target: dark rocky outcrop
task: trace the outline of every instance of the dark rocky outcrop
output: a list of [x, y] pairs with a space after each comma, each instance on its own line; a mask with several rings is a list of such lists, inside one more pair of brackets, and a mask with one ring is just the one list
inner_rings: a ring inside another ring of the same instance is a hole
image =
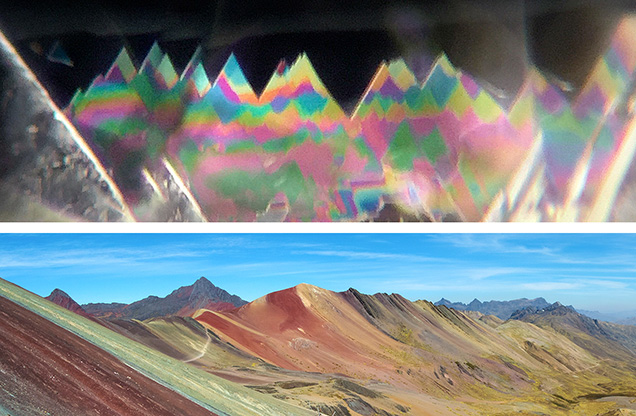
[[85, 305], [87, 311], [97, 317], [113, 317], [143, 320], [155, 317], [178, 315], [179, 316], [189, 316], [197, 310], [202, 308], [214, 310], [230, 310], [248, 303], [239, 297], [217, 287], [203, 276], [192, 285], [180, 287], [165, 297], [149, 296], [144, 299], [127, 305], [114, 303], [110, 304], [98, 303]]
[[75, 301], [65, 292], [57, 288], [52, 291], [50, 295], [45, 298], [50, 301], [71, 311], [84, 316], [90, 315]]

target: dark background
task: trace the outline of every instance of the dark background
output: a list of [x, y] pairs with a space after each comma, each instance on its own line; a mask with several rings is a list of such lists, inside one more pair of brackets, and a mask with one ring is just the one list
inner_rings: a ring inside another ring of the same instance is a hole
[[[455, 64], [510, 96], [520, 87], [528, 63], [534, 63], [549, 74], [571, 84], [575, 89], [582, 84], [599, 55], [607, 48], [609, 37], [621, 15], [636, 11], [633, 1], [608, 0], [604, 1], [580, 0], [560, 1], [501, 0], [479, 1], [460, 0], [410, 1], [341, 1], [323, 0], [282, 2], [227, 0], [208, 1], [196, 0], [138, 2], [118, 0], [85, 0], [62, 2], [0, 2], [0, 28], [15, 46], [60, 106], [65, 106], [77, 88], [86, 88], [95, 76], [106, 71], [123, 45], [127, 46], [138, 66], [155, 40], [169, 53], [178, 72], [182, 70], [198, 44], [204, 48], [207, 72], [213, 78], [233, 51], [257, 93], [261, 91], [282, 57], [290, 64], [299, 53], [305, 51], [329, 90], [345, 109], [351, 109], [362, 93], [382, 60], [403, 57], [421, 80], [436, 53], [443, 49]], [[58, 40], [73, 62], [73, 67], [50, 61], [45, 52]]]

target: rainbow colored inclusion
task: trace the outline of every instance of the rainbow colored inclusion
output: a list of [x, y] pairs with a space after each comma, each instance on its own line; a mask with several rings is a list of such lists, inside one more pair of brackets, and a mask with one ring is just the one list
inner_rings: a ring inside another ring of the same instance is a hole
[[538, 220], [606, 220], [636, 151], [635, 116], [629, 102], [636, 77], [636, 18], [625, 18], [618, 27], [608, 51], [598, 62], [579, 94], [570, 100], [535, 68], [529, 69], [525, 82], [512, 103], [506, 109], [470, 75], [455, 68], [444, 54], [438, 56], [427, 77], [420, 83], [402, 59], [381, 64], [352, 114], [346, 114], [321, 81], [306, 54], [301, 54], [291, 65], [277, 69], [260, 95], [256, 95], [233, 54], [212, 83], [203, 66], [199, 49], [180, 76], [156, 43], [137, 70], [124, 48], [106, 75], [97, 77], [85, 92], [78, 91], [64, 112], [109, 167], [132, 208], [140, 199], [128, 178], [155, 170], [162, 159], [170, 162], [195, 199], [207, 221], [285, 220], [290, 221], [354, 221], [374, 218], [388, 201], [408, 212], [439, 220], [450, 214], [467, 221]]

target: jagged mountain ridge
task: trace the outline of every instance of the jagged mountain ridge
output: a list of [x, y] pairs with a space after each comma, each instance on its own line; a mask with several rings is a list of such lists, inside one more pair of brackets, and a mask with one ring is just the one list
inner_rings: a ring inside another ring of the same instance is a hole
[[596, 320], [579, 313], [570, 306], [565, 306], [558, 302], [543, 308], [539, 309], [531, 307], [517, 311], [509, 319], [518, 320], [531, 323], [543, 328], [551, 328], [560, 333], [564, 334], [575, 343], [600, 357], [609, 357], [621, 360], [634, 360], [636, 356], [636, 328], [630, 325], [622, 325]]
[[180, 287], [165, 297], [150, 296], [130, 304], [109, 303], [95, 303], [83, 305], [86, 311], [96, 317], [137, 319], [142, 320], [157, 317], [174, 315], [183, 316], [189, 316], [197, 310], [203, 308], [215, 310], [228, 310], [248, 303], [241, 298], [213, 285], [207, 278], [201, 277], [192, 285]]
[[[517, 353], [493, 327], [480, 324], [461, 312], [423, 301], [412, 302], [396, 294], [364, 295], [353, 289], [339, 294], [310, 285], [302, 284], [295, 287], [272, 293], [233, 311], [223, 312], [199, 311], [194, 318], [231, 344], [272, 364], [291, 370], [298, 370], [341, 373], [349, 376], [370, 377], [385, 382], [394, 382], [428, 394], [466, 394], [482, 397], [493, 397], [502, 392], [530, 389], [533, 382], [529, 373], [519, 367], [534, 368], [543, 366], [527, 356]], [[489, 388], [474, 387], [475, 380]]]
[[510, 319], [522, 319], [527, 316], [536, 315], [549, 315], [547, 314], [565, 316], [580, 316], [582, 322], [597, 321], [596, 319], [593, 319], [583, 315], [578, 312], [571, 306], [566, 306], [557, 301], [552, 304], [549, 304], [543, 307], [529, 306], [518, 310], [511, 314]]
[[[551, 306], [543, 297], [533, 299], [522, 298], [506, 301], [498, 301], [494, 300], [482, 302], [475, 298], [474, 300], [467, 304], [460, 302], [453, 302], [447, 299], [443, 298], [433, 304], [437, 306], [443, 305], [457, 310], [478, 312], [484, 315], [492, 315], [504, 320], [509, 319], [513, 313], [528, 307], [532, 307], [538, 310]], [[630, 317], [634, 311], [619, 313], [603, 313], [570, 307], [581, 314], [593, 319], [625, 325], [636, 325], [636, 317]]]
[[89, 314], [93, 316], [104, 318], [114, 318], [121, 317], [121, 313], [123, 309], [128, 304], [122, 303], [112, 302], [114, 303], [89, 303], [82, 305], [82, 308]]
[[514, 312], [527, 307], [532, 307], [540, 309], [550, 305], [543, 297], [533, 299], [521, 298], [508, 301], [497, 301], [493, 300], [484, 302], [480, 301], [476, 298], [468, 304], [457, 302], [452, 302], [444, 298], [434, 303], [437, 307], [441, 305], [458, 310], [465, 311], [474, 311], [479, 312], [485, 315], [493, 315], [504, 320], [508, 319]]

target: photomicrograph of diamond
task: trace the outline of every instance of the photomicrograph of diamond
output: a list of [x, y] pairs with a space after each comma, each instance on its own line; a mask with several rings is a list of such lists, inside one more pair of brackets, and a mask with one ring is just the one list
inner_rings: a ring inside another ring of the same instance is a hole
[[[603, 221], [617, 219], [614, 210], [628, 192], [636, 148], [636, 17], [621, 18], [582, 86], [573, 95], [567, 85], [532, 65], [525, 72], [523, 83], [514, 96], [504, 101], [490, 84], [455, 65], [444, 51], [432, 57], [425, 71], [415, 71], [401, 58], [382, 61], [358, 101], [345, 110], [333, 96], [305, 52], [292, 61], [280, 60], [262, 91], [257, 93], [247, 77], [242, 62], [231, 52], [218, 74], [207, 70], [202, 49], [197, 47], [184, 69], [178, 70], [157, 41], [142, 59], [135, 60], [124, 46], [112, 64], [86, 87], [78, 90], [66, 106], [60, 106], [57, 116], [65, 119], [84, 150], [98, 166], [122, 220], [150, 220], [167, 204], [181, 203], [184, 219], [210, 221], [375, 221], [387, 216], [392, 221]], [[52, 51], [62, 64], [73, 65], [63, 50]]]

